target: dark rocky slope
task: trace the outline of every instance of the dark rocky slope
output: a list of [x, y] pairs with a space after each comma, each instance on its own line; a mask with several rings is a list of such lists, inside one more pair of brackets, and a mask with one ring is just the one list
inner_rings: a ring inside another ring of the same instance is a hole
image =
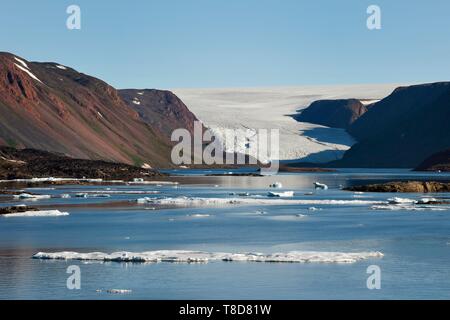
[[420, 165], [414, 169], [417, 171], [450, 171], [450, 149], [444, 151], [436, 153], [432, 155], [423, 161]]
[[303, 110], [298, 114], [293, 116], [296, 121], [313, 123], [325, 126], [346, 129], [354, 122], [365, 113], [367, 112], [370, 105], [363, 104], [360, 100], [354, 99], [341, 99], [337, 100], [320, 100], [313, 102], [310, 106]]
[[397, 88], [391, 95], [376, 103], [361, 117], [350, 126], [348, 131], [359, 142], [346, 152], [343, 159], [331, 165], [343, 167], [394, 167], [413, 168], [417, 166], [425, 159], [434, 153], [450, 148], [450, 133], [449, 129], [450, 113], [450, 82], [436, 83]]
[[150, 89], [145, 89], [141, 90], [135, 89], [125, 89], [117, 91], [129, 107], [136, 111], [144, 122], [148, 124], [161, 135], [170, 140], [173, 129], [184, 128], [193, 134], [194, 126], [194, 122], [199, 120], [176, 95], [169, 91]]
[[30, 62], [9, 53], [0, 53], [0, 144], [13, 147], [38, 149], [61, 153], [76, 158], [102, 160], [127, 163], [140, 166], [146, 163], [153, 167], [170, 167], [170, 141], [167, 137], [168, 133], [180, 126], [188, 126], [195, 117], [190, 113], [181, 101], [169, 92], [153, 90], [144, 91], [146, 111], [141, 113], [124, 101], [117, 90], [101, 80], [79, 72], [71, 68], [54, 63], [44, 63]]
[[30, 149], [26, 149], [20, 150], [9, 147], [0, 147], [0, 180], [23, 179], [29, 179], [35, 177], [47, 177], [76, 178], [80, 179], [87, 178], [99, 178], [109, 180], [119, 179], [128, 181], [134, 178], [149, 178], [157, 176], [163, 176], [159, 172], [130, 165], [119, 163], [115, 163], [98, 160], [75, 159], [67, 157], [61, 154], [57, 154], [45, 151]]

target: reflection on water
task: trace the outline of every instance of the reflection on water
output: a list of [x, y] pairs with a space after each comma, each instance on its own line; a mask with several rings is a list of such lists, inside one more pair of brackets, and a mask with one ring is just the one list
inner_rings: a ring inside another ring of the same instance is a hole
[[[219, 177], [193, 176], [199, 172], [184, 171], [190, 176], [175, 177], [180, 186], [57, 186], [53, 189], [31, 190], [36, 193], [52, 195], [52, 199], [44, 199], [30, 203], [35, 206], [56, 208], [65, 206], [71, 216], [46, 218], [0, 218], [0, 298], [127, 299], [202, 299], [244, 298], [249, 299], [351, 298], [375, 299], [380, 298], [450, 298], [450, 236], [448, 232], [450, 225], [449, 210], [401, 211], [375, 211], [368, 205], [318, 203], [313, 206], [304, 204], [265, 204], [168, 208], [152, 210], [152, 205], [138, 205], [135, 200], [142, 197], [175, 197], [228, 198], [233, 193], [249, 192], [250, 197], [266, 198], [269, 184], [281, 181], [283, 189], [296, 192], [292, 199], [385, 201], [393, 195], [381, 194], [357, 194], [340, 190], [340, 186], [396, 180], [450, 180], [450, 176], [445, 174], [414, 173], [406, 170], [340, 170], [334, 173], [282, 174], [275, 177]], [[198, 250], [212, 252], [242, 252], [337, 251], [344, 252], [381, 251], [386, 255], [381, 259], [370, 259], [351, 264], [228, 263], [217, 261], [206, 264], [152, 263], [148, 264], [83, 262], [79, 261], [43, 261], [29, 258], [38, 251], [114, 252], [123, 250], [137, 252], [162, 249], [173, 250]], [[382, 289], [373, 291], [366, 289], [366, 268], [372, 264], [380, 265], [382, 272]], [[72, 264], [80, 265], [82, 273], [82, 290], [70, 290], [66, 289], [67, 267]], [[71, 194], [110, 190], [111, 198], [60, 198], [61, 194]], [[131, 295], [110, 295], [103, 290], [114, 289], [132, 289]], [[2, 197], [2, 206], [23, 203], [10, 197]], [[327, 184], [330, 190], [314, 190], [312, 184], [317, 181]], [[129, 191], [160, 191], [155, 194], [131, 194]], [[419, 194], [401, 194], [403, 198], [419, 199]], [[430, 195], [449, 198], [449, 194]]]

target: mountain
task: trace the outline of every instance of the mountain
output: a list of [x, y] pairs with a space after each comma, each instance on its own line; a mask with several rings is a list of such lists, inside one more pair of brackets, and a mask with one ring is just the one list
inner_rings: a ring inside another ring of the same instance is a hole
[[436, 153], [432, 155], [426, 159], [415, 168], [415, 171], [450, 171], [450, 149], [447, 149], [447, 150]]
[[344, 154], [343, 159], [333, 164], [343, 167], [393, 167], [414, 168], [426, 158], [434, 153], [448, 149], [450, 145], [449, 123], [450, 115], [450, 82], [438, 82], [440, 83], [423, 84], [397, 88], [387, 97], [376, 103], [361, 117], [350, 126], [348, 131], [358, 142]]
[[141, 120], [148, 124], [161, 135], [165, 136], [170, 141], [171, 135], [173, 130], [179, 128], [184, 128], [193, 134], [194, 128], [194, 122], [199, 120], [176, 95], [169, 91], [150, 89], [145, 89], [141, 90], [135, 89], [124, 89], [118, 91], [119, 95], [127, 104], [131, 108], [137, 112]]
[[[144, 94], [142, 98], [145, 111], [135, 109], [130, 107], [129, 101], [123, 99], [130, 91], [126, 90], [121, 93], [100, 79], [78, 72], [71, 68], [54, 63], [46, 63], [30, 62], [9, 53], [0, 53], [0, 144], [20, 148], [31, 148], [61, 153], [74, 158], [106, 160], [136, 165], [146, 165], [154, 167], [168, 167], [170, 162], [170, 141], [167, 134], [180, 125], [187, 125], [195, 118], [178, 98], [166, 91], [150, 90], [143, 90]], [[162, 110], [167, 113], [159, 114]]]
[[303, 110], [298, 114], [294, 115], [294, 119], [300, 122], [307, 122], [335, 128], [342, 128], [346, 129], [360, 117], [369, 109], [370, 105], [362, 103], [360, 100], [354, 99], [339, 99], [337, 100], [318, 100], [313, 102], [310, 106]]

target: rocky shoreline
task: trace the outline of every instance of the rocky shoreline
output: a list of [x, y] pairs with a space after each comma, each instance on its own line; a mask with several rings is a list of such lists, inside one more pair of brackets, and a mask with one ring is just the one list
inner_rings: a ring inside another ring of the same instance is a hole
[[347, 191], [362, 192], [379, 192], [402, 193], [429, 193], [450, 192], [450, 183], [445, 182], [427, 181], [397, 181], [391, 182], [378, 184], [374, 184], [355, 186], [345, 188], [343, 189]]
[[165, 176], [166, 175], [155, 170], [121, 163], [110, 162], [99, 160], [76, 159], [68, 157], [64, 155], [33, 149], [18, 149], [7, 147], [0, 147], [0, 180], [28, 179], [35, 178], [53, 177], [82, 179], [86, 178], [93, 179], [116, 180], [124, 180], [129, 181], [138, 178], [151, 178]]

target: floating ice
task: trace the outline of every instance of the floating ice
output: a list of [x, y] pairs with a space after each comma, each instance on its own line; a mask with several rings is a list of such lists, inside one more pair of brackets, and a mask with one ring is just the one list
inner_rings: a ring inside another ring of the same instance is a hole
[[269, 186], [269, 187], [274, 188], [282, 188], [282, 183], [280, 182], [276, 182], [270, 185]]
[[107, 293], [114, 294], [128, 294], [132, 293], [132, 290], [124, 289], [110, 289], [106, 291]]
[[268, 192], [268, 196], [271, 197], [278, 197], [282, 198], [287, 197], [293, 197], [294, 195], [294, 191], [287, 191], [283, 192]]
[[450, 207], [437, 206], [429, 205], [428, 206], [424, 205], [419, 206], [412, 204], [384, 204], [380, 205], [375, 205], [371, 206], [372, 210], [377, 210], [398, 211], [403, 211], [401, 210], [410, 211], [443, 211], [450, 210]]
[[210, 215], [208, 214], [191, 214], [187, 216], [195, 218], [201, 218], [210, 217]]
[[411, 199], [395, 197], [393, 198], [389, 198], [388, 201], [389, 204], [411, 204], [415, 203], [415, 200]]
[[85, 193], [89, 195], [90, 194], [96, 195], [107, 194], [159, 194], [160, 192], [161, 191], [151, 190], [95, 190], [93, 191], [85, 191]]
[[183, 196], [179, 197], [157, 198], [144, 197], [144, 198], [137, 199], [137, 202], [142, 204], [147, 203], [159, 205], [190, 206], [203, 206], [226, 205], [281, 205], [279, 204], [288, 205], [370, 205], [385, 204], [385, 202], [378, 201], [358, 200], [309, 199], [282, 199], [276, 198], [272, 199], [266, 198], [251, 198], [247, 197], [243, 198], [214, 198], [188, 197]]
[[42, 210], [44, 211], [30, 211], [20, 212], [2, 215], [5, 217], [52, 217], [63, 216], [67, 216], [70, 214], [66, 212], [61, 212], [58, 210], [46, 210], [48, 211]]
[[57, 252], [53, 253], [39, 252], [32, 257], [38, 259], [71, 260], [130, 262], [143, 262], [152, 263], [163, 262], [206, 263], [210, 261], [262, 262], [295, 263], [353, 263], [361, 260], [384, 257], [381, 252], [325, 252], [303, 251], [293, 251], [285, 253], [274, 253], [270, 254], [256, 253], [223, 253], [219, 252], [215, 253], [196, 251], [170, 250], [163, 250], [159, 251], [136, 252], [116, 252], [109, 254], [98, 252], [85, 253], [71, 252]]
[[48, 199], [52, 197], [49, 195], [34, 195], [26, 193], [21, 193], [23, 194], [15, 195], [14, 196], [15, 199], [29, 200], [33, 200]]
[[416, 204], [428, 204], [433, 202], [437, 202], [438, 200], [434, 198], [423, 198], [418, 200], [417, 199]]
[[320, 183], [318, 182], [314, 182], [314, 185], [316, 189], [318, 189], [327, 190], [328, 188], [329, 187], [325, 184]]

